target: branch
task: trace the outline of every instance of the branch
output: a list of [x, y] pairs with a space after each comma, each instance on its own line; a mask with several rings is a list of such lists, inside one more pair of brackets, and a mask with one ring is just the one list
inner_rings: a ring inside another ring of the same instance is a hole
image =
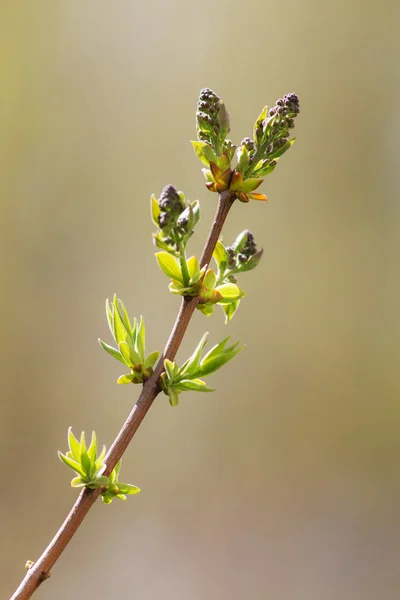
[[[179, 312], [164, 351], [152, 376], [144, 385], [141, 393], [136, 403], [105, 457], [107, 467], [104, 475], [108, 476], [121, 458], [157, 395], [161, 391], [159, 385], [159, 378], [162, 373], [165, 358], [173, 360], [183, 339], [193, 313], [198, 303], [198, 297], [183, 297]], [[27, 600], [45, 579], [49, 577], [51, 569], [81, 524], [86, 515], [99, 496], [101, 490], [84, 488], [61, 527], [36, 563], [29, 570], [11, 600]], [[208, 265], [221, 232], [223, 225], [235, 199], [235, 194], [228, 190], [220, 194], [216, 213], [200, 261], [200, 267]]]

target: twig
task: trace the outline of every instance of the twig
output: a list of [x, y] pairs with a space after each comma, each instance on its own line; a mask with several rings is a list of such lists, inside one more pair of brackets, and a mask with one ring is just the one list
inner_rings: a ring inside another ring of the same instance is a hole
[[[178, 315], [162, 356], [152, 376], [144, 385], [141, 393], [135, 405], [109, 450], [105, 458], [107, 468], [104, 475], [109, 475], [124, 453], [137, 430], [160, 390], [158, 382], [162, 372], [165, 358], [173, 360], [178, 350], [198, 301], [198, 297], [183, 297]], [[64, 522], [41, 556], [29, 570], [11, 600], [27, 600], [45, 579], [49, 577], [51, 569], [62, 553], [82, 522], [91, 507], [97, 499], [101, 490], [84, 488]], [[212, 257], [213, 252], [226, 218], [235, 199], [235, 195], [228, 190], [219, 195], [218, 207], [200, 261], [200, 267], [208, 265]]]

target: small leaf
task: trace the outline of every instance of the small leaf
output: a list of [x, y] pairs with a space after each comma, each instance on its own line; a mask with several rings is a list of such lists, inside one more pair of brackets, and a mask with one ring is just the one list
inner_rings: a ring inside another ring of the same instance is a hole
[[173, 407], [178, 405], [179, 399], [179, 395], [177, 391], [172, 387], [168, 387], [168, 393], [170, 405], [173, 406]]
[[139, 487], [135, 486], [135, 485], [118, 482], [118, 486], [120, 490], [123, 494], [133, 495], [138, 493], [141, 491]]
[[200, 267], [197, 259], [194, 255], [187, 260], [187, 265], [191, 281], [191, 283], [195, 283], [199, 278], [200, 271]]
[[240, 189], [240, 191], [247, 193], [253, 192], [256, 189], [262, 184], [263, 180], [264, 179], [254, 178], [249, 178], [244, 181], [244, 182]]
[[185, 376], [190, 376], [191, 373], [195, 374], [197, 371], [199, 364], [200, 364], [201, 354], [206, 343], [209, 335], [207, 331], [202, 337], [199, 343], [190, 358], [185, 364], [184, 368], [179, 371], [181, 376], [187, 375]]
[[191, 141], [194, 150], [197, 156], [203, 164], [209, 167], [210, 161], [217, 162], [217, 157], [212, 148], [207, 143], [203, 142]]
[[121, 341], [125, 341], [125, 342], [131, 338], [130, 332], [127, 331], [124, 325], [119, 312], [118, 307], [118, 300], [115, 294], [113, 300], [113, 319], [114, 333], [114, 337], [117, 343]]
[[98, 340], [103, 349], [107, 352], [112, 356], [123, 364], [126, 364], [124, 359], [121, 354], [118, 350], [110, 346], [104, 342], [99, 338], [98, 339]]
[[174, 363], [168, 359], [165, 359], [164, 361], [164, 365], [165, 371], [167, 375], [170, 382], [172, 382], [174, 378], [174, 374], [175, 370], [174, 367]]
[[86, 451], [85, 452], [81, 452], [81, 463], [87, 478], [91, 478], [93, 473], [92, 472], [92, 462], [89, 457]]
[[219, 241], [218, 240], [213, 253], [213, 256], [217, 263], [221, 274], [225, 271], [228, 260], [228, 257], [224, 245]]
[[209, 269], [206, 273], [205, 278], [204, 276], [203, 282], [205, 287], [210, 290], [214, 289], [216, 282], [216, 277], [212, 269]]
[[176, 386], [176, 390], [186, 391], [209, 392], [215, 391], [215, 389], [207, 386], [203, 380], [197, 379], [186, 379], [179, 382]]
[[213, 312], [214, 310], [214, 306], [211, 304], [208, 303], [204, 304], [198, 304], [196, 308], [200, 311], [206, 316], [210, 316]]
[[166, 252], [159, 252], [155, 254], [159, 266], [162, 272], [168, 277], [173, 280], [179, 282], [183, 285], [183, 278], [178, 260]]
[[71, 487], [78, 488], [84, 487], [86, 486], [86, 482], [80, 477], [76, 477], [71, 480]]
[[75, 471], [80, 475], [85, 478], [86, 474], [81, 464], [68, 457], [59, 451], [58, 450], [58, 455], [61, 461], [63, 462], [69, 467]]
[[72, 427], [69, 427], [68, 432], [68, 441], [71, 454], [74, 460], [80, 463], [80, 443], [75, 437], [72, 432]]
[[121, 353], [124, 358], [126, 365], [132, 368], [134, 366], [142, 363], [142, 359], [134, 349], [130, 345], [125, 342], [120, 342], [119, 347]]
[[238, 300], [246, 295], [244, 291], [239, 288], [236, 284], [232, 283], [227, 283], [219, 286], [214, 289], [221, 294], [222, 298], [217, 302], [220, 304], [226, 304], [236, 300]]
[[106, 313], [108, 325], [111, 333], [114, 338], [113, 316], [112, 311], [110, 305], [109, 299], [107, 297], [106, 302]]
[[225, 314], [225, 324], [226, 324], [231, 320], [238, 308], [240, 303], [240, 299], [236, 301], [225, 305], [221, 305], [221, 307]]
[[283, 155], [293, 144], [294, 143], [296, 138], [291, 138], [293, 139], [289, 140], [283, 145], [274, 152], [273, 153], [268, 155], [268, 158], [272, 160], [272, 159], [276, 159]]
[[256, 145], [259, 146], [260, 144], [260, 134], [262, 131], [262, 129], [260, 129], [260, 126], [267, 116], [268, 106], [265, 106], [261, 113], [257, 119], [254, 125], [253, 132], [253, 137]]
[[92, 434], [91, 443], [88, 449], [87, 453], [89, 458], [92, 463], [95, 463], [97, 455], [97, 437], [95, 432], [93, 430]]
[[118, 305], [121, 310], [122, 311], [119, 311], [123, 324], [130, 337], [131, 337], [132, 332], [132, 328], [129, 316], [125, 306], [122, 300], [118, 300]]
[[237, 152], [237, 156], [238, 162], [236, 168], [236, 169], [242, 173], [244, 173], [245, 169], [248, 167], [250, 160], [249, 150], [243, 145], [238, 147]]
[[209, 375], [217, 370], [232, 359], [243, 347], [238, 345], [238, 343], [235, 344], [219, 353], [215, 354], [212, 358], [205, 358], [201, 365], [199, 369], [199, 375], [204, 376]]
[[153, 367], [158, 358], [160, 354], [160, 352], [158, 351], [154, 351], [147, 356], [145, 361], [143, 365], [143, 370], [145, 370], [149, 368], [149, 367]]
[[151, 217], [154, 224], [158, 229], [159, 227], [159, 223], [158, 218], [161, 212], [161, 211], [156, 198], [153, 193], [151, 197]]
[[138, 326], [137, 331], [136, 348], [141, 360], [140, 362], [143, 362], [145, 358], [145, 326], [143, 317], [141, 317], [140, 322]]
[[117, 381], [117, 384], [127, 384], [132, 382], [134, 378], [135, 375], [132, 373], [127, 373], [129, 374], [125, 374], [119, 377]]

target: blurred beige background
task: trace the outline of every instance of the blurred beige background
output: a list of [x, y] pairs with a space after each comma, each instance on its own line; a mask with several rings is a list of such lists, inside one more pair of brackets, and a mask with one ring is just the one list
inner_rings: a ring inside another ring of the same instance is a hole
[[167, 279], [156, 269], [150, 233], [149, 196], [170, 182], [202, 202], [202, 220], [190, 248], [200, 250], [215, 209], [216, 196], [207, 191], [189, 140], [195, 138], [194, 113], [199, 88], [210, 86], [228, 103], [234, 142], [249, 134], [260, 110], [288, 91], [299, 93], [302, 111], [296, 126], [297, 143], [262, 187], [270, 202], [235, 205], [223, 235], [229, 243], [244, 226], [252, 229], [265, 252], [260, 268], [240, 279], [248, 295], [232, 323], [226, 327], [219, 309], [210, 320], [197, 313], [178, 357], [183, 361], [205, 329], [211, 331], [211, 344], [229, 333], [248, 344], [240, 358], [211, 379], [218, 392], [205, 396], [186, 393], [177, 409], [170, 408], [166, 397], [158, 398], [124, 458], [123, 477], [142, 487], [141, 495], [107, 507], [98, 502], [37, 596], [43, 600], [117, 597], [186, 600], [395, 600], [400, 592], [400, 410], [398, 365], [399, 231], [399, 12], [396, 2], [339, 1], [334, 3], [255, 0], [244, 2], [41, 0], [1, 3], [0, 104], [1, 299], [1, 391], [0, 450], [2, 467], [0, 593], [8, 599], [24, 574], [24, 561], [38, 557], [76, 499], [67, 470], [57, 459], [56, 450], [66, 448], [66, 428], [96, 430], [102, 442], [110, 444], [140, 391], [135, 387], [114, 385], [121, 368], [97, 344], [98, 335], [108, 340], [103, 300], [117, 291], [132, 314], [145, 315], [149, 349], [163, 348], [178, 308], [178, 299], [167, 294]]

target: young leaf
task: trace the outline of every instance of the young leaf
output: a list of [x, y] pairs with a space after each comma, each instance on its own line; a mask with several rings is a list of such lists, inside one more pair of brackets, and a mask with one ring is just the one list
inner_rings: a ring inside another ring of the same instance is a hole
[[86, 474], [81, 464], [68, 457], [59, 451], [58, 450], [58, 455], [61, 461], [63, 462], [72, 469], [80, 475], [85, 478]]
[[211, 146], [204, 142], [191, 141], [194, 150], [196, 154], [202, 163], [208, 167], [211, 161], [215, 162], [217, 161], [217, 157]]
[[103, 349], [116, 359], [120, 361], [122, 364], [126, 364], [124, 359], [119, 351], [105, 343], [99, 337], [98, 340]]
[[134, 374], [132, 373], [128, 373], [130, 374], [125, 374], [119, 377], [117, 381], [117, 384], [127, 384], [132, 382], [134, 377]]
[[153, 193], [151, 197], [151, 217], [154, 224], [157, 228], [159, 227], [159, 223], [158, 218], [161, 212], [161, 211], [156, 198]]
[[173, 407], [178, 405], [179, 399], [179, 395], [177, 391], [172, 387], [168, 387], [168, 391], [169, 401], [170, 403]]
[[165, 371], [167, 375], [170, 382], [172, 382], [174, 378], [175, 369], [174, 368], [174, 363], [168, 359], [165, 359], [164, 361], [164, 365]]
[[106, 302], [106, 313], [108, 325], [111, 333], [114, 338], [113, 314], [112, 313], [109, 300], [107, 297]]
[[180, 369], [180, 375], [190, 377], [190, 373], [196, 373], [200, 363], [201, 355], [203, 349], [207, 341], [208, 336], [208, 332], [206, 332], [201, 339], [198, 345], [194, 351], [190, 358], [185, 364], [184, 368]]
[[179, 382], [175, 387], [175, 389], [182, 391], [211, 392], [216, 390], [207, 386], [203, 380], [197, 379], [185, 379]]
[[141, 316], [140, 323], [137, 328], [136, 348], [138, 353], [141, 358], [141, 362], [143, 362], [145, 358], [145, 326], [143, 318]]
[[115, 294], [114, 296], [113, 303], [113, 319], [114, 333], [114, 337], [117, 343], [121, 341], [126, 341], [130, 339], [130, 333], [128, 333], [124, 325], [119, 312], [118, 307], [118, 300]]
[[145, 361], [143, 365], [143, 369], [145, 370], [151, 367], [153, 367], [158, 358], [160, 354], [160, 352], [158, 351], [154, 351], [147, 356]]
[[136, 365], [142, 363], [142, 359], [134, 349], [130, 345], [125, 342], [119, 342], [119, 348], [121, 353], [124, 358], [126, 365], [132, 368]]
[[88, 449], [87, 453], [89, 458], [92, 463], [95, 463], [97, 455], [97, 437], [95, 432], [93, 430], [92, 434], [91, 443]]
[[68, 432], [68, 441], [71, 454], [73, 458], [76, 462], [80, 463], [80, 443], [75, 437], [72, 432], [72, 427], [69, 427]]
[[183, 277], [181, 271], [180, 265], [178, 260], [166, 252], [159, 252], [155, 254], [159, 266], [162, 272], [166, 275], [171, 279], [179, 282], [183, 285]]

